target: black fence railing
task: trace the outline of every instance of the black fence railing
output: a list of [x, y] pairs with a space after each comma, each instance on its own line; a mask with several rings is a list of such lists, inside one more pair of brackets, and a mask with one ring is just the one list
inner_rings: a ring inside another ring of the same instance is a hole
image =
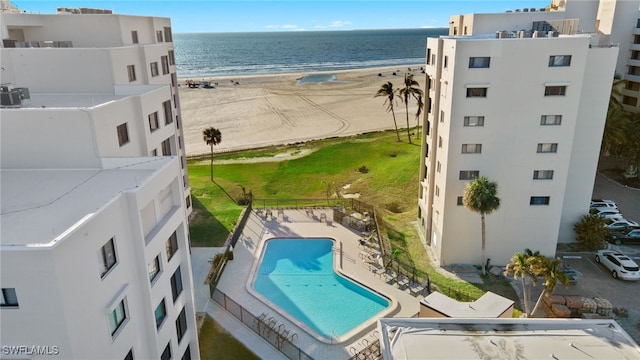
[[236, 302], [218, 289], [214, 289], [210, 298], [226, 310], [250, 329], [265, 340], [289, 359], [296, 360], [314, 360], [311, 356], [294, 344], [298, 338], [297, 333], [287, 329], [285, 325], [278, 322], [275, 318], [264, 313], [258, 316], [255, 315]]

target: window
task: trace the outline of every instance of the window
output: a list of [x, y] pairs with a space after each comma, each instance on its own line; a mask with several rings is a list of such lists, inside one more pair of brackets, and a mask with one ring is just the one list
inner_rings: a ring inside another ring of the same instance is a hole
[[134, 44], [138, 44], [139, 40], [138, 39], [138, 32], [136, 31], [131, 31], [132, 43]]
[[125, 357], [124, 360], [134, 360], [133, 351], [133, 349], [130, 349], [130, 350]]
[[453, 33], [454, 37], [456, 34], [457, 36], [458, 28], [454, 26], [453, 29]]
[[[191, 206], [191, 201], [190, 196], [186, 196], [185, 199], [186, 208], [190, 208]], [[186, 183], [185, 184], [186, 186]], [[177, 248], [177, 245], [176, 246]]]
[[549, 205], [550, 199], [550, 197], [548, 196], [532, 196], [530, 199], [530, 205]]
[[114, 238], [111, 238], [106, 244], [102, 246], [101, 251], [101, 261], [102, 259], [101, 268], [101, 277], [103, 277], [116, 265], [117, 261], [114, 242]]
[[159, 128], [158, 113], [159, 112], [154, 112], [150, 114], [149, 113], [148, 118], [150, 130], [152, 132], [158, 129]]
[[542, 115], [541, 118], [540, 125], [561, 125], [562, 115]]
[[435, 66], [436, 60], [436, 56], [437, 55], [433, 54], [431, 56], [431, 64], [434, 64]]
[[171, 360], [171, 350], [170, 343], [168, 343], [163, 352], [160, 359], [163, 360]]
[[468, 34], [467, 27], [468, 26], [464, 26], [463, 31], [463, 35], [467, 35]]
[[165, 118], [165, 125], [167, 125], [173, 122], [173, 117], [171, 105], [171, 101], [170, 100], [166, 100], [168, 101], [163, 102], [163, 106]]
[[438, 160], [437, 163], [436, 169], [439, 174], [441, 171], [441, 164]]
[[443, 123], [444, 121], [445, 115], [444, 111], [441, 111], [440, 114], [440, 122]]
[[469, 60], [469, 68], [489, 68], [490, 66], [490, 57], [470, 57]]
[[443, 67], [446, 68], [448, 67], [448, 56], [444, 56], [444, 60]]
[[558, 144], [556, 143], [539, 143], [537, 146], [537, 153], [556, 153]]
[[535, 170], [533, 173], [533, 179], [536, 180], [549, 180], [553, 179], [554, 170]]
[[431, 57], [431, 50], [432, 49], [428, 48], [427, 49], [426, 61], [427, 65], [430, 65], [431, 63], [430, 59]]
[[159, 75], [158, 67], [158, 63], [156, 62], [151, 62], [150, 64], [151, 76], [154, 77]]
[[462, 196], [458, 196], [457, 199], [457, 204], [458, 206], [462, 206], [464, 205], [463, 202], [463, 198]]
[[162, 68], [163, 75], [169, 74], [170, 70], [169, 69], [169, 63], [168, 56], [161, 56], [161, 60]]
[[479, 177], [479, 171], [475, 170], [464, 170], [459, 172], [459, 179], [462, 180], [473, 180]]
[[17, 307], [19, 306], [15, 290], [15, 288], [2, 288], [0, 294], [0, 307]]
[[121, 147], [129, 142], [127, 123], [123, 123], [123, 124], [117, 126], [117, 131], [119, 146], [122, 146]]
[[174, 304], [178, 297], [181, 293], [183, 289], [182, 279], [181, 274], [181, 270], [179, 266], [178, 267], [172, 276], [170, 280], [171, 284], [172, 296]]
[[156, 31], [156, 38], [157, 42], [163, 42], [163, 32], [161, 30], [157, 30], [159, 31]]
[[178, 342], [179, 344], [187, 330], [186, 316], [185, 309], [186, 308], [183, 308], [176, 320], [175, 325], [176, 323], [176, 330]]
[[132, 82], [136, 80], [136, 78], [135, 65], [128, 65], [127, 68], [129, 82]]
[[549, 56], [549, 62], [548, 66], [551, 67], [559, 67], [570, 66], [571, 60], [571, 55], [557, 55], [553, 56]]
[[443, 140], [441, 136], [439, 136], [438, 145], [439, 148], [442, 148], [443, 144]]
[[191, 357], [190, 346], [188, 345], [181, 359], [182, 360], [191, 360]]
[[464, 119], [464, 126], [467, 127], [484, 126], [484, 116], [465, 116]]
[[169, 64], [171, 65], [175, 65], [175, 55], [173, 50], [169, 50], [168, 52], [168, 56]]
[[174, 232], [165, 243], [166, 252], [168, 261], [170, 260], [177, 251], [178, 249], [177, 235], [175, 231]]
[[171, 27], [165, 27], [163, 28], [164, 32], [164, 37], [166, 42], [172, 42], [172, 34]]
[[435, 191], [435, 196], [438, 197], [439, 197], [439, 188], [436, 184]]
[[150, 156], [158, 156], [158, 152], [157, 149], [153, 149], [150, 154]]
[[466, 95], [466, 97], [486, 97], [487, 95], [487, 88], [467, 88]]
[[159, 329], [163, 322], [166, 317], [166, 310], [165, 301], [163, 298], [160, 303], [156, 308], [154, 312], [155, 320], [157, 329]]
[[566, 95], [566, 90], [567, 86], [545, 86], [545, 96], [562, 96]]
[[168, 138], [161, 143], [162, 151], [163, 156], [168, 156], [172, 155], [171, 149], [170, 138]]
[[111, 332], [112, 338], [116, 333], [122, 326], [126, 319], [126, 311], [125, 298], [118, 303], [118, 305], [109, 313], [109, 324]]
[[474, 153], [481, 153], [482, 149], [482, 144], [463, 144], [462, 147], [462, 152], [463, 154]]
[[160, 259], [159, 255], [157, 256], [156, 256], [152, 262], [148, 264], [148, 269], [149, 279], [152, 284], [157, 277], [157, 276], [160, 272]]
[[624, 97], [623, 95], [622, 103], [625, 105], [633, 106], [635, 107], [637, 105], [638, 101], [638, 99], [634, 97], [625, 95]]

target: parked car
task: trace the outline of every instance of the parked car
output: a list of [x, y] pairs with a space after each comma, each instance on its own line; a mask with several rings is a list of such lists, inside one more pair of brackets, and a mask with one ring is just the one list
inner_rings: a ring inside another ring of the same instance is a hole
[[600, 199], [592, 199], [590, 204], [590, 208], [612, 208], [617, 209], [617, 205], [614, 201], [610, 200]]
[[637, 222], [625, 219], [615, 219], [607, 218], [609, 219], [605, 219], [606, 225], [605, 225], [607, 229], [614, 230], [625, 230], [629, 229], [640, 228], [640, 224], [637, 223]]
[[613, 278], [618, 278], [626, 280], [640, 280], [640, 267], [629, 257], [622, 253], [609, 250], [599, 250], [595, 256], [594, 260], [598, 263], [600, 263], [608, 269], [611, 273]]
[[615, 232], [611, 233], [610, 239], [608, 241], [619, 245], [623, 243], [640, 243], [640, 229], [631, 229], [627, 231]]
[[606, 219], [622, 219], [624, 218], [622, 214], [620, 213], [618, 209], [614, 208], [591, 208], [589, 212], [592, 214], [600, 216]]

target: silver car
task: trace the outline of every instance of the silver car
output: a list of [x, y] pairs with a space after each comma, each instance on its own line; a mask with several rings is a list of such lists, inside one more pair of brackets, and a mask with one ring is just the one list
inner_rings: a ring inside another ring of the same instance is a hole
[[600, 263], [608, 269], [611, 273], [613, 278], [628, 280], [640, 280], [640, 267], [630, 258], [626, 255], [620, 252], [608, 250], [599, 250], [595, 256], [594, 260], [598, 263]]

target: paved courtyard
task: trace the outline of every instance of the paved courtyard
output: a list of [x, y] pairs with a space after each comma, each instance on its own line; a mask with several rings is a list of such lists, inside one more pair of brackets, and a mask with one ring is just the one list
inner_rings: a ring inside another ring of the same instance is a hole
[[[384, 295], [392, 300], [392, 304], [387, 310], [386, 317], [414, 317], [418, 315], [420, 297], [412, 296], [407, 289], [401, 290], [394, 285], [387, 283], [371, 270], [377, 267], [364, 261], [360, 255], [363, 249], [358, 241], [363, 238], [363, 234], [332, 222], [333, 214], [331, 209], [314, 209], [314, 214], [310, 215], [303, 209], [285, 209], [283, 214], [278, 217], [275, 210], [271, 219], [267, 219], [253, 211], [233, 251], [234, 259], [228, 262], [217, 288], [255, 316], [263, 314], [273, 318], [291, 332], [298, 334], [293, 343], [314, 358], [325, 359], [346, 359], [377, 339], [376, 318], [372, 319], [341, 338], [341, 342], [332, 344], [327, 341], [321, 341], [301, 327], [297, 320], [266, 304], [255, 296], [252, 290], [253, 274], [265, 241], [272, 238], [330, 238], [335, 240], [334, 255], [335, 269], [346, 276]], [[284, 357], [264, 340], [214, 302], [208, 300], [208, 286], [203, 286], [204, 271], [194, 269], [196, 304], [198, 311], [205, 311], [226, 329], [260, 357], [272, 359]], [[202, 254], [193, 253], [191, 257], [200, 256], [200, 264], [204, 258], [213, 257], [215, 249], [202, 250]], [[320, 221], [320, 216], [324, 213], [329, 221]]]

